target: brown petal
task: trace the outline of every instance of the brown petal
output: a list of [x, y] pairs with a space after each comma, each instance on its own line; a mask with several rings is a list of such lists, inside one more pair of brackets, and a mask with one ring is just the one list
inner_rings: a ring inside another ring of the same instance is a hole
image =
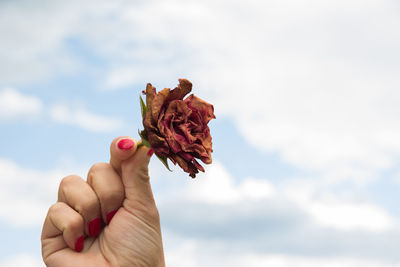
[[165, 101], [170, 93], [170, 89], [168, 88], [166, 88], [156, 94], [152, 102], [151, 103], [151, 114], [152, 118], [156, 123], [158, 120], [158, 118], [161, 110], [165, 102]]
[[148, 135], [147, 137], [150, 144], [152, 148], [161, 147], [167, 147], [168, 149], [168, 145], [165, 139], [165, 138], [159, 136], [155, 133], [150, 131], [150, 133], [148, 130], [147, 135]]
[[144, 119], [143, 120], [143, 124], [146, 131], [147, 132], [157, 132], [157, 128], [153, 125], [151, 118], [151, 114], [147, 115], [147, 112], [146, 115]]
[[192, 93], [189, 97], [184, 100], [190, 108], [199, 112], [202, 116], [206, 124], [212, 119], [216, 118], [214, 114], [214, 109], [213, 105], [212, 105], [197, 97], [193, 94]]
[[206, 156], [202, 155], [201, 158], [202, 161], [206, 164], [211, 164], [212, 162], [211, 152], [213, 152], [212, 145], [212, 138], [209, 132], [209, 128], [208, 131], [206, 134], [206, 138], [204, 140], [203, 138], [203, 143], [202, 143], [206, 151], [207, 151], [207, 155]]
[[207, 127], [206, 131], [205, 131], [203, 139], [202, 138], [202, 143], [204, 147], [207, 151], [211, 151], [212, 153], [212, 138], [209, 131], [209, 128]]
[[193, 159], [193, 163], [195, 167], [199, 170], [203, 172], [205, 172], [205, 171], [202, 165], [199, 164], [196, 160], [197, 159]]
[[189, 118], [191, 124], [194, 132], [202, 132], [206, 123], [202, 121], [202, 117], [198, 111], [194, 111]]
[[157, 88], [153, 87], [149, 82], [146, 87], [146, 92], [145, 90], [146, 98], [146, 103], [147, 111], [145, 116], [143, 119], [143, 124], [145, 128], [146, 132], [147, 131], [151, 130], [149, 129], [154, 123], [152, 120], [151, 114], [152, 110], [152, 102], [156, 94], [156, 89]]
[[199, 158], [203, 156], [203, 157], [207, 157], [208, 155], [207, 151], [206, 150], [202, 144], [194, 143], [192, 144], [182, 144], [182, 149], [184, 152], [191, 153], [196, 157]]
[[191, 162], [194, 158], [191, 154], [183, 152], [180, 152], [178, 155], [188, 162]]
[[153, 148], [155, 153], [156, 153], [156, 155], [164, 157], [169, 157], [170, 153], [171, 153], [169, 147], [161, 146], [163, 147], [151, 147]]
[[171, 119], [165, 117], [165, 113], [164, 109], [166, 108], [163, 108], [159, 115], [159, 120], [158, 118], [157, 126], [161, 136], [167, 136], [167, 132], [168, 124]]
[[[179, 143], [184, 137], [176, 133], [173, 127], [173, 122], [175, 113], [173, 112], [172, 112], [167, 113], [169, 114], [165, 113], [160, 114], [158, 123], [158, 127], [160, 131], [160, 133], [164, 136], [167, 141], [169, 145], [169, 146], [174, 153], [179, 153], [177, 152], [181, 151], [181, 147]], [[170, 106], [173, 106], [173, 103], [171, 103]]]
[[187, 94], [191, 92], [192, 88], [192, 83], [186, 79], [179, 79], [179, 85], [171, 91], [171, 93], [169, 96], [168, 101], [177, 100], [182, 100]]
[[148, 108], [151, 107], [151, 104], [156, 94], [156, 88], [151, 85], [151, 83], [148, 83], [146, 87], [146, 92], [145, 90], [146, 98], [146, 105]]
[[173, 157], [173, 161], [177, 162], [179, 166], [193, 178], [195, 178], [196, 174], [197, 172], [198, 174], [198, 169], [190, 162], [185, 161], [183, 158], [178, 155], [175, 154], [170, 156]]
[[211, 164], [212, 163], [212, 159], [211, 154], [207, 157], [201, 157], [202, 162], [204, 162], [206, 164]]
[[183, 137], [169, 130], [170, 132], [170, 133], [166, 138], [169, 145], [171, 149], [174, 153], [177, 153], [181, 151], [182, 149], [180, 144], [179, 139], [182, 140], [179, 138], [183, 138]]
[[185, 123], [186, 124], [182, 124], [177, 127], [181, 130], [189, 144], [192, 144], [196, 139], [196, 137], [195, 137], [191, 134], [190, 125], [191, 124]]
[[178, 114], [182, 114], [186, 119], [191, 116], [192, 112], [192, 108], [191, 110], [184, 101], [180, 100], [176, 100], [174, 101], [176, 104], [176, 111]]

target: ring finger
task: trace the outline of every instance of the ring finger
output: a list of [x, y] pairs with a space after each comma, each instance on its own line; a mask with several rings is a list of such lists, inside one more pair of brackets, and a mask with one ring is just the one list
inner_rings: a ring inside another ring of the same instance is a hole
[[85, 223], [85, 231], [87, 235], [92, 237], [96, 236], [101, 232], [102, 226], [102, 222], [100, 212], [100, 206], [99, 201], [96, 194], [90, 186], [80, 177], [75, 175], [64, 177], [61, 182], [58, 193], [58, 202], [63, 202], [67, 204], [81, 214], [84, 219]]

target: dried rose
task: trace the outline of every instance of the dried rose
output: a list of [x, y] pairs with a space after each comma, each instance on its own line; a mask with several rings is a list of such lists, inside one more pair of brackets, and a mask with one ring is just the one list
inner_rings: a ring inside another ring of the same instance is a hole
[[199, 159], [209, 165], [212, 161], [211, 155], [212, 149], [212, 140], [208, 123], [211, 119], [215, 118], [213, 106], [192, 94], [185, 99], [183, 98], [192, 91], [192, 86], [191, 82], [185, 79], [179, 79], [179, 85], [172, 90], [166, 88], [158, 92], [149, 82], [144, 92], [146, 96], [146, 106], [141, 98], [141, 102], [144, 129], [140, 134], [144, 142], [153, 149], [155, 153], [163, 162], [168, 167], [166, 163], [167, 158], [171, 160], [174, 164], [178, 163], [181, 168], [193, 178], [200, 171], [204, 172], [204, 168], [200, 165], [196, 159]]

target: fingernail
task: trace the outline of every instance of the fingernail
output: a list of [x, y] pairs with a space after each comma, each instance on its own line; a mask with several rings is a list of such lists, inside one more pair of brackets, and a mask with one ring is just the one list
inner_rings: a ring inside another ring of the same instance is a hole
[[129, 139], [121, 139], [118, 143], [118, 148], [123, 150], [127, 150], [131, 149], [134, 145], [134, 144], [133, 140]]
[[110, 212], [106, 214], [106, 220], [107, 224], [109, 224], [111, 220], [114, 216], [115, 214], [118, 210], [117, 208], [116, 210], [110, 211]]
[[77, 252], [81, 252], [83, 248], [84, 244], [84, 237], [83, 235], [81, 236], [76, 240], [75, 245], [75, 251]]
[[153, 155], [154, 151], [152, 148], [148, 151], [147, 155], [150, 157]]
[[101, 218], [95, 218], [89, 222], [89, 227], [88, 225], [89, 231], [89, 235], [93, 237], [98, 235], [101, 231], [102, 225]]

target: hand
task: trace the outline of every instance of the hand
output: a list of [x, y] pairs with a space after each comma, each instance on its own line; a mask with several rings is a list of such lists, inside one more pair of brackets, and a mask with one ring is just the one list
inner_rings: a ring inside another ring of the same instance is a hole
[[113, 140], [110, 148], [111, 156], [110, 163], [98, 163], [93, 165], [90, 170], [86, 181], [75, 175], [68, 176], [62, 179], [58, 193], [58, 202], [50, 207], [44, 223], [41, 237], [42, 243], [42, 254], [45, 264], [50, 267], [67, 266], [79, 267], [124, 266], [165, 266], [159, 216], [150, 185], [148, 171], [148, 165], [152, 152], [147, 148], [143, 146], [138, 149], [135, 140], [129, 137], [121, 137]]

